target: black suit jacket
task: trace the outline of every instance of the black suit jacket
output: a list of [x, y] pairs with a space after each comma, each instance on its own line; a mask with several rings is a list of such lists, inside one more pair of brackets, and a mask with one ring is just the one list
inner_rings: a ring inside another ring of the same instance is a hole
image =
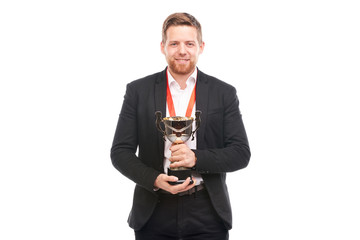
[[[132, 82], [128, 84], [111, 151], [112, 164], [124, 175], [136, 183], [132, 209], [127, 223], [134, 229], [139, 230], [148, 221], [157, 203], [158, 193], [153, 190], [155, 180], [159, 174], [163, 172], [164, 148], [164, 142], [161, 134], [155, 126], [155, 111], [161, 111], [165, 116], [166, 110], [166, 70]], [[235, 88], [215, 78], [198, 71], [196, 90], [196, 109], [202, 111], [200, 128], [197, 133], [197, 149], [193, 150], [197, 158], [196, 169], [202, 176], [214, 207], [228, 229], [232, 227], [232, 214], [226, 182], [226, 172], [231, 172], [246, 167], [250, 158], [250, 151], [246, 134], [239, 109], [239, 103]]]

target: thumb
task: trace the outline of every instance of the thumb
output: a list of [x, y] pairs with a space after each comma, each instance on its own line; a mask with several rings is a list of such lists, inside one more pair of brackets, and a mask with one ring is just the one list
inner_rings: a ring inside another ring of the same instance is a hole
[[171, 176], [165, 175], [165, 181], [175, 182], [179, 180], [178, 179], [176, 176]]

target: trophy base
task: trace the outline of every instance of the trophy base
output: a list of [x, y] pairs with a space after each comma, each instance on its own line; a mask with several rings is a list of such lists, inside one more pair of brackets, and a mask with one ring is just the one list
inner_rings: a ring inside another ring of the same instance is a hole
[[176, 185], [181, 184], [186, 181], [187, 178], [190, 177], [190, 184], [193, 184], [194, 182], [191, 176], [191, 169], [185, 168], [176, 169], [172, 169], [168, 168], [168, 175], [171, 176], [175, 176], [179, 179], [178, 180], [177, 182], [169, 182], [170, 185]]

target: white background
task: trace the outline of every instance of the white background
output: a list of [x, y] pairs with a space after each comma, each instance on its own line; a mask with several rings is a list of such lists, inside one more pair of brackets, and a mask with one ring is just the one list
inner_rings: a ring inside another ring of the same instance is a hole
[[0, 195], [0, 239], [133, 239], [133, 232], [126, 223], [131, 204], [134, 184], [114, 169], [110, 160], [110, 149], [127, 82], [165, 69], [166, 63], [160, 49], [162, 21], [171, 13], [184, 11], [193, 14], [202, 24], [205, 49], [198, 63], [199, 69], [237, 87], [242, 112], [252, 152], [249, 168], [227, 175], [233, 208], [234, 228], [230, 233], [231, 239], [257, 240], [262, 239], [291, 240], [302, 239], [360, 239], [359, 153], [360, 117], [359, 111], [360, 21], [360, 9], [354, 0], [328, 1], [323, 0], [281, 1], [254, 0], [250, 1], [167, 1], [83, 1], [79, 0], [47, 1], [4, 1], [0, 2]]

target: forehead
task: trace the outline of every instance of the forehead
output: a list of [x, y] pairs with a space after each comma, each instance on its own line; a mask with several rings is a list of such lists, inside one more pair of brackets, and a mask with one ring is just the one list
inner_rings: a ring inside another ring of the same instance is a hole
[[166, 33], [167, 41], [197, 41], [197, 31], [195, 27], [191, 26], [182, 25], [180, 26], [172, 26], [167, 29]]

